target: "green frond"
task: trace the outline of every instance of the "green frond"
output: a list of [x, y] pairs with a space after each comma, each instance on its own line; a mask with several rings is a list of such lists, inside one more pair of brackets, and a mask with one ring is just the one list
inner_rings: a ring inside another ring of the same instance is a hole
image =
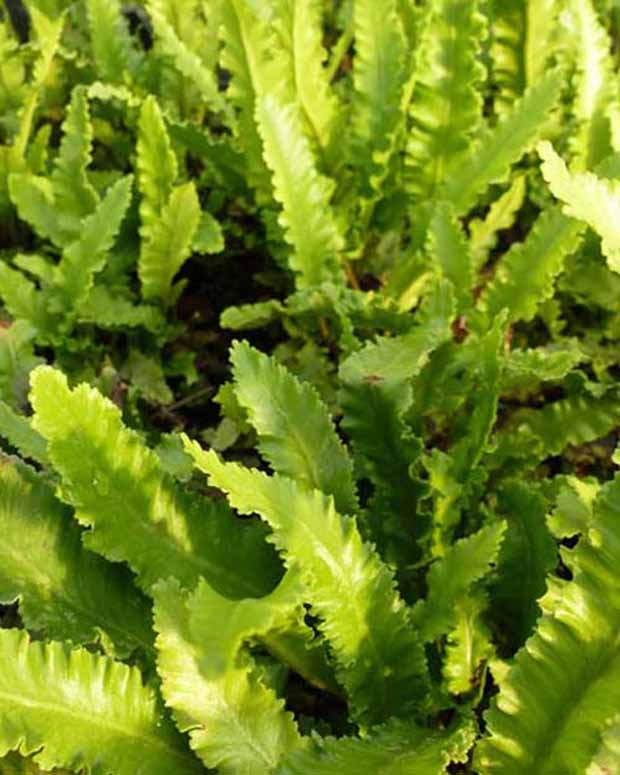
[[143, 103], [140, 112], [138, 128], [137, 153], [138, 186], [141, 197], [140, 205], [141, 233], [142, 239], [148, 241], [150, 234], [171, 194], [178, 172], [178, 167], [176, 157], [172, 149], [161, 110], [155, 97], [150, 94]]
[[132, 57], [132, 44], [125, 21], [121, 13], [121, 4], [119, 0], [86, 0], [86, 7], [91, 46], [97, 77], [103, 81], [111, 83], [122, 83], [126, 80]]
[[374, 0], [356, 0], [353, 4], [353, 31], [356, 53], [353, 72], [354, 95], [351, 110], [351, 118], [353, 138], [351, 144], [351, 163], [360, 172], [362, 192], [369, 196], [374, 186], [373, 177], [382, 167], [388, 164], [392, 137], [402, 117], [402, 98], [405, 79], [406, 39], [396, 0], [385, 0], [379, 3]]
[[275, 471], [333, 497], [338, 511], [344, 514], [354, 514], [358, 508], [351, 462], [346, 449], [338, 437], [328, 411], [313, 386], [301, 382], [274, 359], [262, 354], [244, 342], [237, 341], [233, 345], [231, 352], [236, 397], [242, 407], [246, 409], [249, 421], [258, 434], [259, 450]]
[[128, 328], [143, 328], [157, 334], [163, 332], [166, 324], [161, 310], [153, 306], [145, 304], [136, 305], [114, 292], [104, 285], [95, 285], [90, 291], [84, 301], [80, 304], [78, 312], [78, 320], [85, 323], [89, 323], [105, 329]]
[[34, 753], [34, 760], [41, 768], [66, 767], [75, 771], [86, 770], [95, 775], [106, 775], [111, 772], [123, 775], [169, 775], [172, 771], [199, 775], [202, 769], [197, 759], [185, 749], [182, 739], [162, 714], [152, 690], [145, 688], [139, 671], [105, 657], [92, 654], [82, 649], [71, 650], [67, 644], [32, 642], [24, 631], [1, 629], [0, 637], [0, 757], [14, 749], [25, 755]]
[[53, 172], [51, 176], [55, 213], [66, 241], [73, 241], [80, 236], [83, 219], [90, 215], [98, 205], [100, 199], [87, 178], [87, 169], [92, 159], [92, 145], [93, 133], [90, 118], [87, 95], [85, 87], [79, 86], [74, 88], [65, 120], [62, 127], [63, 136], [58, 155], [55, 159]]
[[15, 412], [7, 403], [0, 399], [0, 438], [6, 439], [12, 447], [16, 449], [23, 457], [45, 465], [47, 461], [46, 441], [32, 428], [28, 418]]
[[142, 245], [139, 259], [138, 270], [142, 286], [142, 294], [145, 300], [159, 300], [169, 305], [175, 298], [173, 283], [174, 277], [192, 251], [193, 241], [200, 223], [201, 215], [200, 204], [194, 182], [188, 182], [175, 187], [162, 209], [159, 218], [148, 228], [148, 236]]
[[472, 260], [470, 247], [459, 222], [456, 218], [450, 205], [441, 201], [435, 207], [429, 228], [428, 237], [427, 251], [437, 265], [440, 274], [452, 283], [458, 298], [457, 313], [462, 313], [473, 304], [472, 288], [474, 284]]
[[[279, 12], [274, 21], [280, 42], [288, 54], [292, 71], [291, 76], [294, 91], [304, 116], [304, 122], [309, 135], [319, 150], [319, 156], [335, 156], [337, 139], [334, 135], [337, 125], [338, 112], [341, 106], [337, 97], [328, 80], [328, 72], [324, 65], [326, 58], [326, 53], [323, 43], [323, 5], [321, 0], [279, 0], [278, 8]], [[334, 158], [332, 162], [337, 163], [341, 160]]]
[[490, 605], [487, 620], [493, 623], [495, 631], [501, 634], [502, 645], [512, 653], [529, 637], [540, 614], [540, 609], [537, 601], [545, 591], [547, 576], [557, 565], [557, 546], [546, 524], [547, 504], [538, 490], [525, 482], [515, 480], [507, 482], [500, 490], [496, 510], [505, 521], [507, 528], [499, 555], [494, 581], [490, 587]]
[[40, 237], [50, 239], [57, 247], [61, 248], [66, 244], [67, 236], [62, 228], [62, 224], [54, 208], [54, 195], [51, 182], [48, 178], [31, 175], [24, 173], [11, 173], [8, 178], [8, 184], [10, 197], [18, 212], [20, 218], [29, 224]]
[[562, 214], [559, 208], [555, 207], [542, 211], [523, 243], [514, 243], [509, 250], [499, 261], [494, 275], [479, 297], [474, 315], [474, 326], [483, 329], [505, 308], [508, 312], [508, 322], [531, 321], [544, 301], [553, 296], [555, 280], [563, 270], [565, 259], [577, 250], [584, 230], [582, 225]]
[[200, 220], [193, 239], [192, 248], [197, 253], [216, 254], [222, 252], [225, 246], [224, 236], [222, 228], [220, 224], [208, 211], [202, 210]]
[[573, 476], [567, 477], [556, 497], [555, 507], [547, 520], [549, 528], [554, 536], [561, 539], [587, 534], [593, 516], [594, 504], [600, 488], [599, 484], [591, 481], [582, 480]]
[[498, 232], [509, 229], [514, 223], [518, 213], [525, 201], [526, 189], [526, 176], [516, 174], [510, 186], [499, 198], [494, 201], [483, 219], [474, 218], [469, 222], [470, 245], [473, 269], [480, 269], [485, 263], [491, 250], [496, 246], [498, 238]]
[[411, 619], [425, 642], [431, 642], [453, 629], [457, 623], [457, 609], [465, 600], [473, 585], [487, 575], [496, 561], [507, 527], [505, 522], [499, 521], [490, 524], [472, 535], [457, 541], [431, 567], [427, 576], [428, 593], [425, 599], [417, 603], [413, 609]]
[[80, 235], [64, 251], [56, 273], [56, 282], [60, 308], [75, 309], [85, 300], [94, 282], [94, 276], [104, 268], [108, 252], [113, 246], [131, 200], [133, 178], [129, 175], [120, 179], [108, 189], [104, 197], [93, 213], [82, 221]]
[[308, 287], [326, 281], [341, 283], [343, 279], [340, 264], [340, 253], [345, 245], [330, 204], [332, 184], [319, 173], [303, 124], [298, 107], [293, 103], [285, 103], [277, 94], [264, 94], [258, 98], [256, 105], [256, 121], [263, 144], [264, 159], [273, 176], [273, 196], [282, 208], [278, 220], [284, 231], [285, 237], [293, 252], [289, 259], [290, 268], [296, 273], [298, 287]]
[[237, 112], [237, 121], [234, 131], [236, 139], [244, 154], [246, 167], [245, 174], [248, 185], [255, 190], [256, 199], [260, 207], [272, 203], [272, 192], [271, 175], [263, 156], [263, 144], [256, 125], [257, 93], [259, 86], [259, 76], [258, 71], [267, 57], [266, 48], [270, 39], [263, 22], [250, 12], [244, 0], [222, 0], [220, 33], [224, 45], [220, 64], [231, 73], [231, 82], [227, 91], [228, 99]]
[[502, 117], [496, 126], [483, 132], [478, 141], [446, 182], [440, 196], [453, 204], [456, 214], [460, 216], [468, 211], [490, 184], [502, 182], [508, 175], [511, 165], [520, 159], [539, 137], [559, 96], [562, 75], [557, 71], [551, 71], [530, 88], [506, 115]]
[[461, 600], [455, 606], [453, 615], [455, 625], [448, 635], [445, 648], [442, 673], [449, 693], [456, 695], [469, 694], [480, 681], [479, 676], [481, 665], [492, 658], [495, 653], [491, 631], [486, 623], [485, 618], [488, 601], [483, 590], [477, 589]]
[[49, 457], [61, 480], [60, 496], [76, 508], [76, 517], [81, 524], [91, 528], [84, 536], [85, 546], [113, 561], [126, 561], [137, 574], [140, 585], [147, 592], [159, 578], [175, 577], [183, 586], [191, 588], [202, 575], [218, 590], [233, 597], [258, 596], [267, 592], [277, 579], [279, 570], [272, 551], [264, 542], [264, 533], [253, 524], [236, 520], [223, 503], [184, 494], [162, 470], [156, 453], [144, 446], [136, 433], [123, 427], [119, 408], [84, 383], [71, 391], [63, 374], [48, 367], [40, 367], [32, 373], [31, 402], [34, 408], [33, 427], [47, 440]]
[[576, 131], [571, 134], [569, 144], [573, 157], [573, 169], [580, 171], [593, 168], [612, 152], [611, 141], [611, 128], [607, 111], [609, 102], [613, 95], [614, 64], [611, 51], [612, 45], [607, 31], [599, 19], [591, 0], [568, 0], [561, 15], [577, 70], [573, 79], [574, 98], [572, 104], [572, 111], [577, 123]]
[[409, 333], [398, 336], [378, 338], [344, 360], [339, 371], [341, 386], [339, 400], [343, 409], [342, 427], [353, 442], [353, 449], [376, 488], [376, 494], [370, 506], [371, 539], [388, 559], [406, 556], [409, 563], [417, 551], [412, 544], [422, 531], [415, 518], [415, 505], [421, 494], [420, 483], [410, 476], [410, 467], [419, 457], [422, 450], [421, 442], [412, 433], [404, 418], [413, 403], [412, 379], [419, 374], [433, 351], [451, 338], [451, 325], [454, 314], [454, 303], [450, 282], [443, 281], [437, 284], [419, 315], [419, 324]]
[[432, 730], [409, 723], [393, 721], [370, 732], [365, 738], [344, 737], [339, 739], [332, 738], [314, 739], [308, 749], [294, 754], [278, 770], [278, 775], [353, 775], [366, 771], [375, 775], [445, 775], [450, 763], [465, 762], [475, 737], [474, 726], [469, 720], [459, 721], [448, 730]]
[[506, 392], [537, 389], [544, 382], [559, 382], [579, 364], [587, 360], [585, 353], [574, 340], [568, 340], [565, 344], [554, 346], [512, 350], [504, 355], [502, 363], [502, 390]]
[[15, 320], [21, 320], [40, 333], [45, 333], [50, 326], [50, 318], [43, 299], [35, 284], [23, 274], [2, 261], [0, 265], [0, 297], [3, 301], [6, 309]]
[[413, 126], [408, 139], [405, 158], [408, 187], [416, 202], [436, 196], [438, 190], [458, 167], [479, 129], [482, 119], [481, 85], [486, 73], [480, 56], [485, 37], [485, 18], [480, 12], [480, 0], [440, 0], [433, 3], [421, 40], [418, 44], [423, 48], [418, 64], [419, 69], [410, 109]]
[[152, 651], [153, 646], [150, 628], [150, 610], [145, 598], [133, 587], [130, 573], [124, 568], [110, 564], [83, 548], [80, 529], [72, 522], [68, 509], [56, 499], [44, 481], [26, 468], [4, 459], [0, 465], [0, 528], [3, 538], [0, 547], [0, 601], [6, 605], [19, 600], [20, 615], [28, 630], [44, 633], [47, 638], [67, 640], [79, 645], [101, 641], [109, 653], [123, 658], [139, 647]]
[[162, 680], [162, 692], [180, 730], [189, 733], [190, 746], [206, 765], [224, 775], [266, 775], [273, 772], [283, 757], [303, 744], [291, 712], [284, 709], [284, 702], [259, 676], [255, 662], [244, 647], [247, 641], [284, 625], [299, 610], [302, 590], [296, 582], [290, 583], [290, 573], [271, 594], [262, 598], [233, 601], [221, 596], [202, 579], [193, 593], [184, 593], [176, 581], [159, 582], [154, 589], [155, 601], [154, 627], [157, 633], [158, 671]]
[[170, 61], [183, 77], [196, 86], [198, 91], [208, 107], [215, 112], [221, 112], [232, 123], [232, 115], [230, 109], [219, 92], [215, 72], [209, 69], [198, 55], [179, 37], [158, 6], [158, 2], [147, 2], [154, 28], [156, 39], [160, 50]]
[[514, 665], [499, 681], [499, 692], [486, 716], [488, 736], [477, 748], [476, 763], [480, 774], [500, 772], [504, 775], [555, 773], [570, 775], [584, 772], [597, 752], [605, 725], [617, 712], [620, 701], [620, 595], [616, 579], [620, 555], [620, 480], [616, 478], [602, 488], [596, 501], [592, 525], [573, 553], [573, 580], [568, 582], [552, 579], [547, 593], [540, 602], [543, 612], [534, 634], [515, 658]]
[[349, 694], [353, 716], [366, 724], [380, 723], [391, 716], [409, 716], [424, 704], [428, 680], [424, 652], [415, 632], [409, 626], [407, 609], [396, 591], [393, 575], [388, 566], [383, 564], [370, 545], [363, 543], [353, 518], [339, 516], [332, 499], [317, 491], [303, 490], [292, 480], [276, 475], [272, 477], [234, 463], [222, 463], [213, 451], [206, 452], [197, 443], [186, 440], [186, 449], [193, 457], [198, 468], [207, 474], [212, 485], [224, 491], [233, 507], [243, 514], [258, 513], [273, 530], [273, 541], [284, 557], [288, 567], [297, 566], [306, 587], [306, 597], [321, 620], [321, 630], [329, 642], [338, 666], [337, 675]]
[[602, 239], [602, 252], [606, 257], [609, 268], [616, 272], [620, 272], [620, 203], [620, 181], [599, 177], [592, 172], [570, 173], [562, 159], [555, 151], [549, 142], [541, 142], [538, 147], [538, 152], [543, 162], [541, 169], [544, 177], [555, 197], [563, 203], [563, 211], [567, 215], [587, 223]]
[[0, 326], [0, 398], [14, 409], [21, 409], [25, 406], [28, 389], [28, 376], [33, 367], [41, 363], [41, 359], [34, 355], [33, 340], [36, 332], [31, 325], [23, 320], [18, 320], [7, 326]]

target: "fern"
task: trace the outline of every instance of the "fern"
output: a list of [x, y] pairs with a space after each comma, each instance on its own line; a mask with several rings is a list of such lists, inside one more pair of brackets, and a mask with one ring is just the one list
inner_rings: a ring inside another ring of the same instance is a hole
[[339, 677], [345, 684], [357, 717], [371, 723], [381, 722], [390, 716], [410, 713], [424, 695], [427, 679], [423, 651], [415, 633], [408, 628], [406, 608], [396, 593], [392, 575], [369, 546], [362, 542], [353, 520], [341, 517], [335, 510], [333, 500], [316, 491], [303, 491], [291, 480], [278, 476], [270, 477], [232, 463], [222, 463], [213, 451], [207, 452], [188, 440], [186, 447], [200, 468], [209, 475], [211, 483], [226, 492], [232, 505], [243, 513], [258, 512], [274, 531], [274, 541], [288, 565], [299, 564], [303, 577], [307, 579], [309, 600], [323, 620], [322, 631], [332, 647], [340, 668]]
[[48, 638], [69, 640], [78, 645], [101, 641], [113, 655], [126, 656], [139, 647], [152, 651], [153, 645], [149, 625], [149, 611], [145, 600], [131, 585], [130, 574], [122, 568], [109, 565], [82, 547], [80, 529], [70, 521], [67, 509], [53, 495], [42, 479], [26, 469], [4, 460], [0, 469], [1, 491], [0, 516], [3, 538], [1, 547], [0, 600], [5, 604], [19, 600], [21, 618], [30, 630], [44, 632]]
[[484, 40], [484, 17], [480, 14], [478, 0], [442, 0], [431, 4], [432, 9], [420, 44], [424, 49], [419, 64], [420, 71], [414, 91], [410, 110], [414, 126], [407, 144], [407, 164], [409, 168], [410, 189], [416, 200], [423, 200], [434, 195], [451, 176], [462, 160], [481, 123], [482, 109], [479, 87], [486, 73], [480, 62], [480, 47]]
[[60, 766], [102, 773], [113, 770], [121, 775], [140, 773], [201, 772], [200, 764], [183, 747], [182, 741], [158, 708], [154, 692], [142, 686], [140, 671], [83, 650], [73, 650], [61, 643], [31, 642], [26, 633], [15, 630], [0, 630], [0, 658], [3, 668], [0, 679], [0, 757], [15, 748], [26, 754], [36, 752], [34, 760], [44, 769]]
[[103, 3], [99, 0], [87, 0], [86, 5], [93, 56], [98, 77], [103, 81], [113, 83], [123, 83], [129, 70], [132, 57], [132, 45], [121, 12], [121, 6], [118, 0], [108, 3]]
[[556, 154], [550, 143], [541, 143], [537, 148], [543, 162], [542, 172], [552, 192], [564, 205], [564, 213], [585, 222], [598, 233], [602, 240], [602, 249], [611, 270], [620, 271], [620, 234], [617, 225], [620, 221], [620, 183], [599, 177], [592, 173], [570, 173], [562, 159]]
[[619, 484], [617, 479], [603, 487], [596, 503], [592, 526], [574, 553], [575, 578], [571, 584], [555, 580], [540, 603], [544, 613], [533, 636], [516, 658], [514, 666], [500, 682], [500, 692], [486, 716], [490, 736], [478, 747], [477, 764], [482, 774], [499, 770], [507, 774], [527, 771], [577, 773], [587, 767], [596, 752], [598, 735], [606, 721], [616, 712], [619, 668], [617, 637], [619, 600], [614, 578], [619, 548], [617, 502]]
[[559, 73], [552, 71], [531, 88], [504, 118], [493, 128], [483, 133], [473, 149], [443, 187], [442, 196], [454, 205], [457, 216], [467, 211], [475, 204], [478, 196], [492, 183], [500, 182], [505, 179], [512, 164], [519, 159], [538, 137], [558, 97], [560, 81]]
[[160, 582], [155, 589], [155, 628], [157, 632], [158, 668], [163, 684], [163, 693], [182, 731], [189, 731], [191, 747], [208, 767], [217, 768], [220, 773], [273, 772], [281, 758], [302, 744], [295, 722], [271, 688], [262, 682], [253, 659], [242, 650], [245, 641], [276, 628], [293, 615], [299, 605], [300, 591], [287, 575], [272, 594], [257, 600], [232, 601], [220, 596], [203, 581], [191, 595], [184, 595], [176, 582]]

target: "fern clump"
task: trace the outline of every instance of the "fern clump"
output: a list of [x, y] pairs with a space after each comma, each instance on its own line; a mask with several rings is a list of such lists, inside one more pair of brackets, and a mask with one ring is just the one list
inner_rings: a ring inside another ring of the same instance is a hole
[[123, 4], [118, 0], [11, 0], [0, 22], [0, 773], [329, 775], [364, 772], [389, 775], [598, 775], [620, 772], [620, 484], [618, 444], [620, 427], [620, 15], [615, 3], [598, 0], [421, 0], [180, 0]]

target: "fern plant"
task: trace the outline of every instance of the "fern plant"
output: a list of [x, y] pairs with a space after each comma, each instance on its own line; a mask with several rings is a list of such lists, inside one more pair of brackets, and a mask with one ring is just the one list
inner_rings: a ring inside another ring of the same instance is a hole
[[39, 0], [28, 3], [28, 42], [7, 15], [0, 27], [0, 772], [187, 773], [214, 771], [227, 775], [319, 775], [323, 773], [588, 775], [619, 771], [618, 473], [620, 297], [620, 65], [615, 45], [620, 19], [613, 3], [601, 1], [303, 0], [148, 0], [144, 3]]

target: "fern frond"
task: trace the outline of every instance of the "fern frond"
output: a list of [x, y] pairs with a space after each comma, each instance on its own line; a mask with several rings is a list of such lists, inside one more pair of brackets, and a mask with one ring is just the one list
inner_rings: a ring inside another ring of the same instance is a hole
[[14, 319], [26, 322], [40, 333], [45, 333], [50, 327], [50, 316], [43, 299], [35, 284], [20, 272], [14, 269], [4, 262], [0, 262], [0, 295], [8, 312]]
[[409, 626], [407, 609], [397, 593], [391, 571], [381, 561], [370, 546], [362, 541], [353, 518], [342, 518], [335, 510], [333, 500], [319, 492], [300, 489], [293, 480], [275, 475], [271, 478], [256, 470], [246, 469], [234, 463], [222, 463], [213, 451], [205, 452], [197, 443], [186, 440], [186, 449], [192, 455], [198, 468], [208, 475], [211, 484], [225, 491], [232, 506], [242, 513], [258, 513], [272, 528], [274, 541], [289, 567], [297, 566], [307, 588], [307, 598], [322, 621], [320, 627], [331, 646], [339, 668], [337, 675], [349, 694], [354, 716], [365, 723], [379, 723], [391, 716], [408, 716], [422, 706], [427, 689], [427, 670], [421, 645], [415, 633]]
[[137, 155], [138, 185], [141, 196], [140, 206], [141, 234], [143, 240], [148, 240], [162, 210], [169, 198], [178, 173], [178, 167], [176, 157], [172, 149], [161, 110], [155, 97], [151, 95], [142, 103], [138, 127]]
[[452, 203], [458, 216], [467, 212], [490, 184], [502, 182], [506, 177], [512, 164], [518, 160], [531, 146], [539, 136], [549, 117], [549, 113], [556, 103], [560, 92], [561, 77], [558, 71], [551, 71], [529, 90], [499, 122], [495, 127], [482, 133], [477, 143], [447, 181], [440, 196]]
[[161, 712], [151, 689], [144, 688], [139, 670], [80, 649], [72, 650], [63, 643], [32, 642], [23, 631], [2, 629], [0, 637], [0, 757], [13, 749], [25, 754], [36, 752], [33, 760], [43, 769], [64, 766], [76, 771], [84, 769], [99, 775], [113, 771], [119, 775], [166, 775], [179, 771], [199, 775], [202, 769], [197, 759], [185, 749], [181, 738]]
[[7, 403], [0, 399], [0, 437], [5, 439], [24, 457], [44, 465], [47, 463], [46, 441], [32, 428], [28, 418], [15, 412]]
[[607, 112], [608, 104], [613, 94], [614, 66], [609, 35], [598, 17], [591, 0], [569, 0], [560, 17], [568, 33], [576, 66], [576, 73], [573, 80], [574, 97], [572, 111], [577, 121], [576, 131], [571, 134], [569, 144], [573, 157], [573, 169], [577, 171], [592, 169], [612, 152], [611, 141], [611, 128]]
[[409, 723], [393, 721], [372, 731], [363, 738], [344, 737], [339, 739], [332, 738], [314, 739], [308, 749], [294, 754], [287, 759], [279, 770], [280, 775], [350, 775], [364, 771], [378, 775], [445, 775], [450, 763], [466, 762], [468, 751], [474, 742], [475, 732], [473, 724], [469, 720], [459, 721], [448, 730], [432, 730]]
[[433, 4], [422, 39], [417, 45], [423, 46], [419, 64], [419, 72], [412, 99], [410, 112], [413, 120], [413, 127], [408, 140], [405, 159], [409, 189], [416, 202], [432, 198], [458, 166], [479, 129], [482, 118], [481, 84], [486, 73], [480, 61], [481, 48], [485, 37], [485, 18], [480, 12], [478, 0], [440, 0]]
[[524, 175], [516, 175], [508, 189], [496, 200], [492, 203], [487, 213], [483, 219], [472, 219], [469, 224], [470, 246], [473, 267], [475, 270], [481, 268], [487, 260], [490, 251], [495, 247], [498, 237], [498, 232], [508, 229], [512, 226], [525, 200], [526, 188], [526, 179]]
[[114, 84], [123, 83], [126, 79], [133, 53], [131, 40], [124, 20], [121, 13], [121, 3], [117, 0], [87, 0], [86, 8], [90, 37], [90, 41], [97, 77], [103, 81]]
[[390, 139], [396, 130], [401, 116], [401, 104], [405, 77], [406, 39], [396, 0], [388, 0], [378, 3], [373, 0], [356, 0], [353, 4], [353, 31], [356, 52], [353, 75], [354, 94], [351, 112], [353, 138], [351, 144], [352, 157], [351, 162], [361, 175], [361, 188], [367, 196], [373, 189], [373, 177], [382, 166], [387, 165], [391, 146]]
[[544, 614], [538, 623], [535, 633], [517, 655], [513, 666], [499, 682], [500, 690], [486, 716], [489, 736], [478, 746], [476, 764], [481, 775], [500, 771], [505, 775], [548, 772], [579, 773], [584, 771], [596, 753], [605, 723], [616, 713], [620, 699], [620, 593], [615, 579], [620, 557], [620, 479], [616, 479], [603, 487], [596, 501], [594, 517], [589, 533], [582, 538], [573, 554], [574, 579], [568, 583], [552, 578], [547, 594], [540, 600]]
[[418, 602], [413, 609], [411, 617], [413, 624], [417, 627], [424, 642], [430, 642], [447, 633], [456, 626], [457, 607], [464, 601], [473, 585], [487, 575], [497, 558], [507, 527], [505, 522], [499, 521], [490, 524], [472, 535], [457, 541], [432, 565], [427, 577], [428, 592], [425, 600]]
[[303, 744], [292, 714], [284, 709], [284, 703], [257, 673], [255, 660], [242, 648], [248, 639], [264, 635], [286, 623], [300, 605], [301, 589], [290, 583], [290, 576], [286, 576], [274, 591], [264, 598], [233, 601], [221, 596], [202, 580], [192, 594], [184, 593], [176, 581], [159, 582], [154, 589], [155, 601], [154, 627], [157, 633], [158, 671], [162, 680], [162, 692], [180, 730], [189, 733], [191, 747], [206, 765], [224, 775], [243, 773], [272, 773], [284, 756]]
[[543, 162], [542, 173], [554, 196], [564, 204], [563, 211], [567, 215], [587, 223], [602, 238], [602, 250], [607, 259], [609, 268], [620, 273], [620, 181], [601, 178], [591, 172], [571, 173], [562, 159], [555, 151], [549, 142], [541, 142], [538, 147], [538, 152]]
[[309, 142], [304, 132], [299, 108], [293, 103], [284, 103], [276, 94], [264, 94], [258, 98], [256, 106], [256, 121], [263, 144], [264, 158], [273, 175], [273, 196], [282, 207], [278, 220], [284, 231], [286, 240], [293, 250], [288, 264], [297, 275], [298, 286], [303, 288], [327, 281], [343, 283], [343, 276], [340, 261], [340, 253], [344, 247], [344, 241], [331, 208], [331, 184], [318, 172]]
[[61, 307], [68, 306], [69, 309], [78, 307], [87, 296], [94, 282], [94, 276], [104, 268], [108, 252], [113, 245], [130, 203], [133, 178], [127, 175], [110, 187], [105, 196], [92, 214], [83, 220], [79, 237], [65, 249], [57, 269], [56, 276], [57, 289], [61, 300]]
[[562, 379], [580, 363], [586, 361], [587, 357], [575, 340], [568, 340], [565, 344], [554, 346], [513, 350], [505, 354], [502, 362], [502, 391], [511, 391], [537, 389], [542, 382], [554, 382]]
[[96, 642], [102, 639], [107, 650], [123, 659], [138, 647], [153, 649], [149, 624], [150, 612], [145, 598], [133, 587], [130, 572], [119, 566], [112, 566], [82, 547], [80, 530], [71, 520], [66, 507], [58, 501], [43, 480], [25, 467], [3, 460], [0, 469], [0, 527], [3, 537], [0, 549], [0, 599], [5, 605], [19, 600], [20, 615], [28, 630], [45, 633], [48, 638], [68, 640], [77, 645]]
[[62, 248], [66, 243], [66, 236], [63, 230], [54, 206], [54, 196], [51, 182], [48, 178], [21, 173], [11, 173], [8, 178], [8, 187], [11, 200], [17, 209], [20, 218], [32, 226], [34, 230], [40, 237], [50, 239], [57, 247]]
[[147, 239], [141, 248], [138, 269], [142, 287], [142, 295], [147, 300], [157, 299], [168, 305], [174, 298], [173, 278], [191, 253], [194, 238], [200, 223], [201, 213], [197, 192], [193, 182], [188, 182], [174, 188], [168, 200], [161, 210], [159, 219], [149, 227]]
[[63, 136], [59, 152], [55, 160], [51, 179], [53, 190], [54, 207], [66, 240], [75, 240], [80, 236], [82, 220], [94, 211], [100, 200], [88, 179], [86, 170], [92, 159], [92, 144], [93, 134], [88, 107], [86, 88], [78, 85], [73, 90], [69, 107], [62, 128]]
[[427, 251], [435, 261], [441, 275], [451, 282], [455, 289], [458, 299], [456, 313], [463, 313], [473, 302], [473, 297], [471, 291], [474, 283], [471, 251], [460, 224], [455, 217], [450, 205], [440, 201], [435, 207], [429, 228]]
[[495, 652], [491, 632], [485, 621], [485, 614], [489, 603], [483, 591], [475, 590], [455, 605], [454, 615], [455, 625], [447, 637], [442, 674], [449, 692], [456, 695], [469, 693], [476, 685], [481, 664], [492, 658]]
[[[34, 355], [33, 340], [36, 334], [35, 329], [26, 320], [20, 319], [8, 326], [0, 327], [0, 398], [14, 409], [23, 409], [26, 402], [28, 376], [31, 370], [42, 362], [40, 358]], [[0, 287], [4, 285], [0, 281]]]
[[32, 425], [47, 440], [50, 460], [62, 479], [61, 497], [76, 508], [76, 517], [81, 524], [92, 529], [83, 538], [87, 547], [114, 561], [126, 561], [137, 574], [141, 587], [147, 591], [158, 579], [173, 576], [184, 586], [193, 587], [201, 575], [218, 590], [233, 597], [265, 594], [277, 578], [278, 568], [261, 531], [234, 519], [226, 507], [213, 501], [185, 495], [161, 469], [157, 455], [142, 444], [137, 434], [123, 427], [118, 407], [84, 383], [71, 391], [63, 374], [48, 367], [40, 367], [32, 373], [31, 401], [35, 411]]
[[341, 514], [354, 514], [358, 508], [351, 461], [345, 448], [339, 439], [327, 409], [312, 386], [299, 380], [273, 359], [257, 351], [244, 342], [236, 341], [231, 350], [236, 398], [248, 413], [248, 418], [258, 435], [260, 451], [276, 472], [306, 484], [311, 489], [316, 489], [334, 497], [335, 506]]
[[553, 295], [555, 279], [563, 269], [565, 259], [579, 248], [583, 226], [564, 215], [556, 206], [545, 211], [539, 216], [523, 243], [513, 243], [510, 249], [500, 260], [495, 274], [480, 296], [476, 306], [473, 323], [476, 327], [484, 329], [504, 308], [508, 311], [508, 322], [521, 320], [528, 321], [533, 319], [540, 305]]
[[[557, 563], [557, 546], [546, 524], [547, 503], [538, 490], [524, 481], [508, 481], [500, 490], [496, 510], [505, 521], [507, 528], [499, 555], [495, 576], [489, 589], [490, 603], [487, 620], [492, 623], [495, 631], [500, 634], [502, 645], [512, 653], [523, 644], [531, 634], [541, 610], [537, 601], [545, 591], [547, 574], [553, 571]], [[518, 576], [519, 584], [514, 583]]]
[[413, 435], [404, 418], [413, 403], [412, 380], [421, 370], [434, 350], [452, 337], [450, 327], [454, 313], [454, 302], [450, 284], [444, 280], [438, 284], [420, 313], [419, 325], [409, 333], [398, 336], [380, 338], [350, 356], [341, 365], [339, 373], [341, 384], [339, 399], [343, 409], [342, 427], [351, 438], [354, 450], [361, 460], [376, 488], [376, 495], [370, 509], [371, 540], [377, 543], [383, 555], [391, 559], [393, 554], [407, 557], [409, 563], [416, 552], [413, 544], [421, 526], [414, 523], [415, 505], [421, 493], [419, 483], [410, 477], [410, 465], [420, 457], [421, 443]]
[[232, 123], [232, 114], [228, 105], [219, 92], [215, 72], [210, 70], [196, 53], [176, 34], [175, 30], [159, 7], [159, 3], [152, 0], [147, 3], [154, 28], [157, 41], [162, 53], [169, 58], [174, 67], [181, 73], [183, 77], [196, 86], [201, 96], [212, 111], [222, 113]]
[[114, 292], [104, 285], [95, 285], [90, 291], [84, 301], [79, 305], [78, 318], [80, 322], [90, 323], [104, 329], [127, 328], [135, 328], [140, 327], [157, 334], [162, 333], [165, 328], [166, 322], [161, 310], [151, 305], [141, 304], [136, 305]]

